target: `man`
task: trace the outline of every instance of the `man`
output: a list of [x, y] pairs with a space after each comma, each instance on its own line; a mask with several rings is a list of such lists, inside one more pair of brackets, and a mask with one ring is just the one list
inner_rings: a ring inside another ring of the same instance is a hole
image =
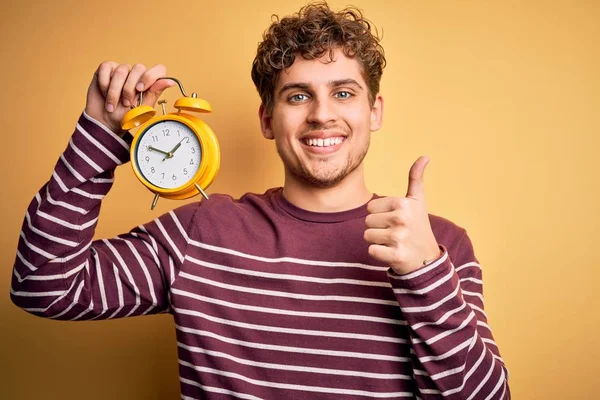
[[265, 34], [252, 67], [252, 76], [261, 97], [260, 122], [264, 138], [274, 140], [285, 169], [285, 184], [262, 195], [248, 194], [237, 200], [214, 193], [208, 201], [185, 205], [114, 239], [92, 241], [101, 201], [112, 185], [114, 168], [129, 159], [127, 133], [120, 130], [120, 119], [134, 101], [137, 91], [145, 91], [144, 101], [152, 106], [165, 88], [174, 83], [157, 78], [166, 76], [165, 67], [126, 66], [109, 61], [100, 65], [89, 88], [85, 111], [49, 182], [39, 192], [28, 208], [19, 244], [11, 291], [13, 303], [36, 315], [63, 320], [88, 320], [170, 312], [176, 323], [182, 399], [216, 398], [271, 399], [295, 398], [320, 399], [346, 398], [509, 399], [507, 373], [483, 311], [481, 270], [465, 231], [447, 220], [427, 214], [423, 182], [426, 157], [419, 158], [410, 170], [407, 197], [379, 197], [367, 191], [362, 163], [369, 146], [370, 133], [380, 128], [384, 106], [378, 87], [385, 61], [382, 49], [359, 10], [347, 9], [335, 14], [324, 4], [307, 5], [296, 15], [274, 22]]

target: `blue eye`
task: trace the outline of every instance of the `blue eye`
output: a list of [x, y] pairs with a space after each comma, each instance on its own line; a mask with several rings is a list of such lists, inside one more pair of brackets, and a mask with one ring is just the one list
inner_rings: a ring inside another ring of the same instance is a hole
[[300, 102], [305, 100], [308, 99], [308, 95], [304, 94], [296, 94], [292, 96], [288, 99], [292, 102]]
[[353, 96], [352, 95], [350, 92], [346, 91], [342, 91], [335, 93], [335, 96], [341, 99], [347, 99]]

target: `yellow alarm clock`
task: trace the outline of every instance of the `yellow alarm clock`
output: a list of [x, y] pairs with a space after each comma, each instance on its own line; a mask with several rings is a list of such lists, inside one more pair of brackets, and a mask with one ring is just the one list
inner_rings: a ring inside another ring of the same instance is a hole
[[127, 131], [138, 128], [130, 148], [131, 163], [134, 173], [141, 183], [155, 194], [151, 208], [154, 209], [160, 196], [171, 199], [185, 199], [200, 194], [209, 199], [204, 190], [210, 186], [217, 174], [220, 166], [220, 151], [217, 139], [213, 131], [203, 120], [182, 111], [207, 113], [212, 111], [210, 104], [193, 93], [191, 97], [187, 96], [180, 81], [171, 77], [159, 78], [160, 79], [170, 79], [177, 83], [184, 97], [177, 100], [174, 105], [178, 112], [166, 113], [165, 100], [157, 102], [162, 105], [163, 115], [157, 116], [153, 107], [142, 105], [144, 93], [140, 92], [138, 105], [127, 112], [121, 120], [122, 129]]

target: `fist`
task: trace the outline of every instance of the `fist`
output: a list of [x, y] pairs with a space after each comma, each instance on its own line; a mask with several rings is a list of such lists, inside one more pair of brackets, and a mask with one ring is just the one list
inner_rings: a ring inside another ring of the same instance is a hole
[[87, 93], [86, 113], [106, 126], [118, 135], [124, 133], [121, 128], [121, 120], [125, 113], [129, 110], [131, 105], [138, 106], [138, 92], [144, 92], [142, 104], [154, 107], [155, 103], [165, 89], [176, 84], [170, 80], [156, 80], [166, 76], [166, 67], [162, 65], [157, 65], [149, 69], [142, 64], [128, 65], [110, 61], [101, 63], [95, 72]]
[[437, 259], [441, 254], [439, 246], [432, 231], [425, 202], [423, 176], [425, 167], [429, 161], [427, 157], [420, 157], [413, 165], [410, 170], [408, 188], [406, 197], [388, 197], [376, 199], [369, 202], [367, 207], [369, 214], [366, 218], [366, 229], [363, 237], [369, 244], [369, 254], [374, 258], [387, 264], [398, 274], [403, 275], [414, 271], [422, 266], [425, 261], [431, 261]]

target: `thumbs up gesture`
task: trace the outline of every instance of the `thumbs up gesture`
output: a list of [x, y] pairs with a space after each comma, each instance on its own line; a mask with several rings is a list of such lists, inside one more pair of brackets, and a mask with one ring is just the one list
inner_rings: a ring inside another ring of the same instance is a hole
[[376, 199], [369, 202], [367, 207], [369, 214], [366, 218], [366, 229], [363, 237], [369, 244], [369, 254], [374, 258], [387, 264], [399, 275], [407, 274], [420, 268], [427, 261], [432, 261], [438, 258], [441, 252], [431, 228], [428, 213], [426, 208], [423, 178], [425, 168], [429, 161], [428, 157], [420, 157], [412, 166], [409, 173], [409, 179], [406, 197], [388, 197]]

